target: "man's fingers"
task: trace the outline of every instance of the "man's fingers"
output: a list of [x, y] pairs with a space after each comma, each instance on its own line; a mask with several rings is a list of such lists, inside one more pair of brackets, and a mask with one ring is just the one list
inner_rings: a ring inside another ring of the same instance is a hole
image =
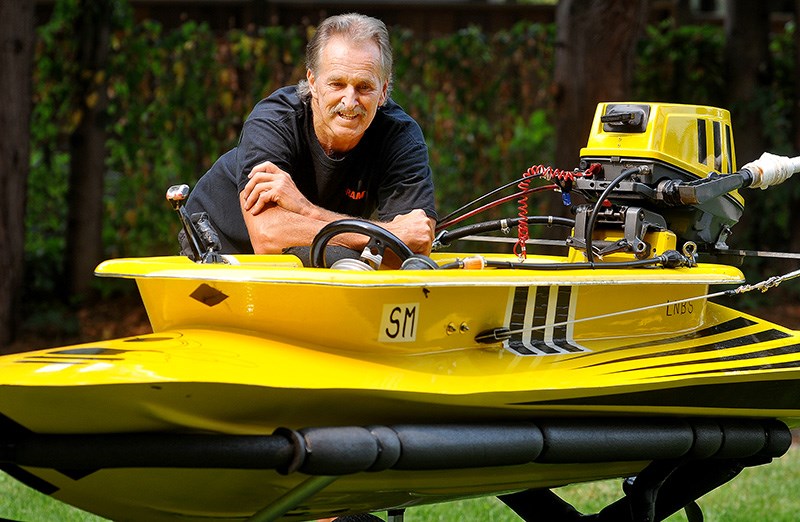
[[248, 175], [248, 178], [252, 178], [255, 174], [259, 172], [264, 172], [271, 173], [282, 172], [270, 161], [266, 161], [253, 167], [251, 171]]
[[248, 199], [249, 205], [246, 206], [246, 210], [248, 210], [254, 215], [256, 215], [268, 206], [269, 204], [274, 202], [272, 187], [269, 184], [261, 183], [256, 186]]
[[262, 192], [262, 187], [261, 189], [257, 183], [252, 186], [248, 183], [243, 192], [244, 197], [245, 201], [244, 206], [245, 210], [250, 210], [259, 199]]
[[260, 196], [251, 207], [249, 211], [252, 215], [256, 215], [260, 213], [266, 206], [267, 203]]

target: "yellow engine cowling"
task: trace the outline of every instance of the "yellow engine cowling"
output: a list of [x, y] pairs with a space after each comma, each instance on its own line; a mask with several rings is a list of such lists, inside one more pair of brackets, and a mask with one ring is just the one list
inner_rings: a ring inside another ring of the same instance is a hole
[[592, 162], [603, 165], [601, 173], [593, 179], [576, 180], [575, 190], [587, 196], [596, 198], [608, 183], [627, 168], [645, 166], [644, 172], [636, 175], [613, 191], [608, 198], [613, 204], [638, 206], [662, 215], [680, 242], [691, 241], [701, 244], [722, 245], [743, 211], [744, 201], [738, 191], [733, 190], [712, 200], [696, 204], [676, 203], [665, 196], [664, 187], [670, 183], [689, 183], [715, 176], [722, 176], [736, 172], [736, 160], [730, 115], [727, 110], [712, 107], [665, 103], [602, 103], [598, 105], [587, 144], [581, 151], [581, 168], [585, 170]]

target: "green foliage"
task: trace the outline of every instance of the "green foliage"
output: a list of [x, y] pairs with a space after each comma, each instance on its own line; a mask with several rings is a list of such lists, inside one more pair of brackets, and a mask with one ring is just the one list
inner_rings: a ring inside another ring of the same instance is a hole
[[690, 26], [674, 27], [668, 20], [658, 25], [647, 27], [644, 38], [640, 41], [638, 60], [634, 78], [634, 89], [635, 97], [644, 101], [667, 101], [675, 103], [710, 105], [720, 107], [725, 106], [724, 35], [722, 28], [714, 26]]
[[[26, 288], [49, 293], [55, 290], [54, 282], [62, 278], [67, 214], [67, 197], [70, 166], [68, 139], [83, 117], [82, 108], [92, 100], [81, 100], [78, 87], [80, 80], [86, 77], [87, 72], [81, 69], [78, 53], [78, 21], [82, 3], [77, 0], [62, 0], [55, 3], [50, 22], [39, 28], [33, 82], [34, 86], [31, 125], [31, 160], [29, 178], [28, 211], [26, 215]], [[111, 0], [111, 26], [120, 27], [131, 19], [129, 5], [121, 0]], [[92, 80], [103, 82], [107, 76], [102, 72]]]
[[443, 215], [467, 200], [519, 175], [533, 163], [549, 163], [552, 159], [552, 125], [547, 121], [553, 109], [548, 94], [553, 71], [554, 27], [521, 23], [508, 30], [487, 36], [474, 27], [426, 42], [416, 39], [410, 31], [396, 31], [394, 38], [396, 57], [394, 98], [419, 122], [425, 133], [435, 177], [439, 210]]
[[797, 154], [791, 141], [792, 131], [792, 117], [797, 89], [798, 76], [795, 70], [796, 59], [795, 54], [796, 50], [794, 41], [796, 37], [797, 26], [793, 23], [789, 23], [784, 32], [772, 35], [770, 42], [770, 48], [772, 59], [772, 83], [762, 96], [767, 99], [761, 106], [765, 116], [764, 121], [768, 127], [765, 134], [770, 140], [771, 149], [774, 153], [787, 154]]
[[[791, 155], [797, 154], [792, 143], [792, 121], [794, 97], [796, 86], [794, 39], [795, 28], [792, 23], [782, 34], [771, 35], [770, 48], [772, 56], [770, 84], [752, 100], [748, 100], [748, 109], [761, 114], [764, 127], [763, 132], [769, 151], [776, 154]], [[747, 194], [748, 212], [752, 212], [756, 216], [769, 216], [771, 219], [753, 219], [746, 236], [752, 248], [779, 250], [787, 250], [796, 227], [794, 207], [800, 196], [800, 186], [796, 182], [783, 184], [779, 190], [759, 191]], [[797, 249], [800, 245], [792, 245]]]
[[[134, 24], [130, 10], [119, 9], [111, 44], [110, 62], [102, 77], [109, 100], [108, 110], [107, 173], [104, 190], [105, 219], [103, 237], [107, 257], [146, 255], [175, 252], [177, 222], [163, 199], [167, 186], [177, 183], [193, 184], [221, 153], [235, 145], [241, 124], [256, 101], [279, 86], [297, 81], [304, 72], [302, 58], [306, 41], [298, 28], [263, 28], [255, 32], [233, 31], [221, 38], [211, 32], [207, 26], [189, 22], [168, 33], [157, 23], [146, 21]], [[35, 75], [35, 102], [32, 126], [32, 151], [28, 206], [26, 254], [30, 289], [47, 292], [53, 289], [50, 283], [60, 277], [66, 225], [66, 199], [69, 168], [68, 137], [82, 117], [75, 79], [83, 74], [77, 62], [75, 28], [80, 7], [77, 0], [57, 1], [51, 20], [40, 28]]]
[[113, 48], [129, 52], [115, 54], [110, 70], [110, 92], [111, 135], [108, 141], [108, 173], [105, 190], [106, 224], [103, 237], [111, 256], [140, 255], [162, 251], [167, 237], [174, 237], [174, 225], [166, 209], [164, 194], [168, 185], [195, 180], [200, 165], [209, 164], [227, 142], [218, 135], [214, 114], [209, 110], [208, 96], [213, 96], [217, 88], [213, 61], [206, 65], [216, 46], [213, 34], [204, 26], [188, 23], [173, 33], [162, 35], [160, 26], [149, 23], [129, 28], [114, 37]]
[[74, 108], [71, 102], [74, 97], [75, 85], [63, 79], [74, 76], [76, 63], [74, 39], [69, 38], [71, 25], [74, 17], [74, 2], [60, 2], [54, 7], [53, 22], [40, 29], [36, 52], [36, 65], [33, 82], [35, 86], [31, 120], [31, 164], [28, 182], [29, 186], [28, 209], [26, 216], [26, 262], [28, 278], [27, 288], [35, 287], [49, 291], [53, 290], [52, 282], [60, 276], [60, 254], [64, 249], [66, 226], [66, 195], [69, 170], [69, 155], [64, 153], [64, 138], [74, 125], [69, 123], [74, 119]]

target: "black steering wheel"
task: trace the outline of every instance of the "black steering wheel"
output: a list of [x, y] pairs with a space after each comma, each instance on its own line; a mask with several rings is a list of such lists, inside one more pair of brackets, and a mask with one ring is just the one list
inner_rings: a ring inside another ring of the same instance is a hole
[[317, 233], [311, 245], [310, 256], [312, 266], [318, 268], [325, 268], [325, 250], [329, 240], [340, 234], [347, 233], [355, 233], [368, 236], [369, 240], [367, 246], [373, 253], [382, 256], [388, 246], [402, 262], [415, 255], [412, 250], [395, 235], [380, 226], [368, 221], [353, 219], [342, 219], [328, 224]]

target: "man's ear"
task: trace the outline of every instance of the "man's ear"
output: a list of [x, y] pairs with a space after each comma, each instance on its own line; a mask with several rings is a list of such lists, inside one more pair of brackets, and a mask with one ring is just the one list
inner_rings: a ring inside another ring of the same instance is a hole
[[388, 81], [383, 84], [379, 102], [379, 106], [383, 106], [388, 100], [388, 91], [389, 83]]
[[310, 93], [311, 91], [312, 96], [316, 97], [317, 92], [316, 94], [315, 78], [313, 73], [309, 68], [307, 71], [307, 80], [309, 87]]

